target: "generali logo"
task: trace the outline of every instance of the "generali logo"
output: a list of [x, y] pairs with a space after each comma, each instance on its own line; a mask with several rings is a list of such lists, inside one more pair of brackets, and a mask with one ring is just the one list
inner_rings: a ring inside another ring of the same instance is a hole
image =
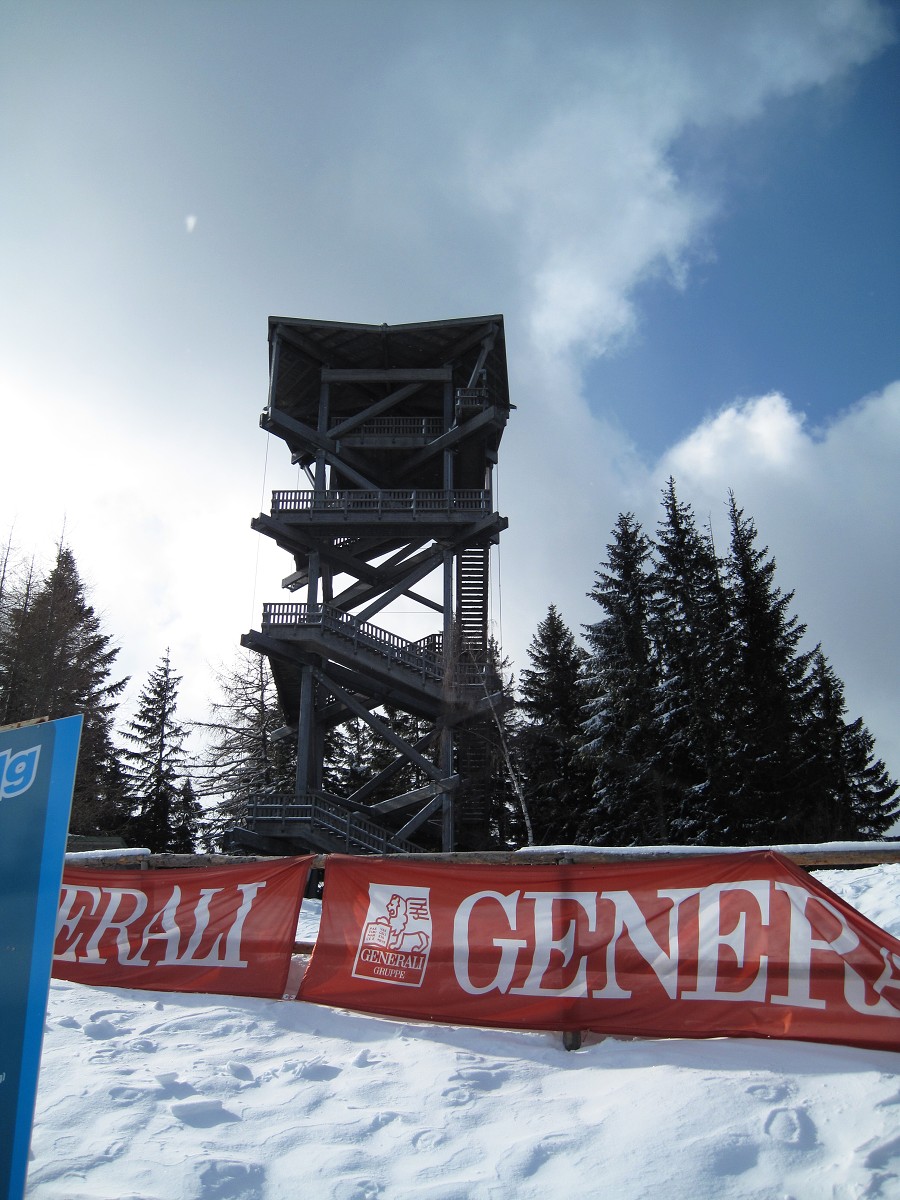
[[430, 887], [409, 886], [369, 883], [369, 902], [352, 973], [357, 978], [412, 987], [422, 986], [432, 943], [432, 922], [430, 906]]

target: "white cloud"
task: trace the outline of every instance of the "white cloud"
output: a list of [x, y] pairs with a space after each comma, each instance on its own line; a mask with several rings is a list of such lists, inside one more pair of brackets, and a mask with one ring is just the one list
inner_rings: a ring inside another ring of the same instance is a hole
[[687, 476], [695, 480], [719, 480], [722, 462], [738, 462], [751, 471], [763, 470], [779, 476], [788, 472], [793, 477], [803, 469], [810, 442], [804, 432], [805, 419], [779, 394], [773, 393], [738, 404], [729, 405], [679, 443], [667, 456], [673, 474], [679, 477]]
[[[569, 350], [599, 355], [633, 330], [632, 290], [649, 275], [662, 273], [683, 285], [695, 241], [718, 210], [717, 195], [691, 189], [673, 170], [670, 154], [679, 136], [689, 130], [721, 127], [757, 116], [772, 99], [829, 81], [872, 55], [888, 38], [886, 16], [871, 4], [842, 0], [834, 3], [728, 5], [651, 3], [593, 7], [581, 41], [572, 38], [546, 44], [546, 61], [524, 57], [521, 41], [515, 40], [490, 75], [491, 84], [508, 98], [497, 115], [485, 97], [484, 113], [469, 141], [469, 178], [474, 199], [515, 228], [530, 333], [551, 355]], [[528, 67], [543, 74], [533, 89], [539, 103], [521, 86], [536, 82]]]

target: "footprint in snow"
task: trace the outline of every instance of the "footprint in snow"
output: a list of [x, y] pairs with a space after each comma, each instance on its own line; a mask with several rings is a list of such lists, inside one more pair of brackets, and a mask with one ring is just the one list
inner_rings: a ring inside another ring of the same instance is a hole
[[769, 1113], [764, 1124], [764, 1133], [774, 1141], [801, 1149], [812, 1149], [817, 1143], [816, 1128], [809, 1116], [802, 1108], [776, 1108]]
[[106, 1040], [130, 1033], [131, 1029], [123, 1028], [118, 1028], [105, 1018], [100, 1020], [93, 1020], [83, 1025], [83, 1033], [89, 1038], [96, 1040]]
[[419, 1132], [414, 1135], [411, 1140], [411, 1144], [414, 1150], [419, 1151], [430, 1151], [444, 1144], [447, 1140], [447, 1135], [441, 1131], [432, 1129], [427, 1129]]
[[353, 1065], [359, 1067], [365, 1067], [378, 1065], [383, 1059], [371, 1056], [370, 1052], [366, 1047], [357, 1054], [353, 1060]]
[[864, 1165], [869, 1169], [878, 1170], [883, 1168], [900, 1156], [900, 1135], [878, 1142], [874, 1145], [868, 1144], [860, 1149], [867, 1149]]
[[265, 1177], [264, 1167], [258, 1163], [247, 1163], [230, 1160], [212, 1160], [204, 1163], [197, 1171], [199, 1186], [199, 1200], [262, 1200]]
[[771, 1083], [759, 1083], [746, 1088], [747, 1093], [760, 1101], [775, 1104], [787, 1099], [791, 1091], [785, 1084]]
[[717, 1176], [737, 1176], [753, 1169], [757, 1164], [759, 1153], [758, 1144], [750, 1139], [737, 1134], [720, 1138], [707, 1144], [705, 1158], [710, 1171]]
[[223, 1107], [221, 1101], [198, 1096], [173, 1103], [170, 1107], [172, 1114], [184, 1124], [199, 1128], [209, 1128], [220, 1124], [240, 1122], [241, 1118]]
[[155, 1053], [158, 1049], [158, 1045], [149, 1038], [138, 1038], [129, 1042], [127, 1048], [130, 1051], [136, 1051], [142, 1053]]
[[329, 1081], [337, 1077], [341, 1072], [340, 1068], [332, 1066], [321, 1060], [315, 1059], [299, 1065], [293, 1072], [295, 1077], [313, 1081]]
[[176, 1099], [181, 1100], [195, 1094], [196, 1089], [191, 1084], [178, 1079], [177, 1073], [171, 1072], [156, 1075], [160, 1090], [157, 1098], [164, 1099]]
[[245, 1064], [235, 1060], [227, 1062], [227, 1070], [235, 1078], [246, 1081], [254, 1081], [254, 1076], [252, 1070]]
[[368, 1132], [374, 1132], [380, 1129], [394, 1121], [400, 1119], [400, 1114], [394, 1111], [388, 1110], [374, 1112], [366, 1126]]
[[109, 1089], [109, 1095], [112, 1101], [117, 1105], [126, 1106], [134, 1103], [139, 1100], [145, 1094], [144, 1090], [134, 1087], [120, 1085]]
[[484, 1068], [470, 1067], [459, 1069], [453, 1078], [458, 1079], [464, 1084], [481, 1091], [491, 1091], [500, 1089], [509, 1077], [508, 1072], [498, 1068], [489, 1066]]
[[535, 1139], [526, 1138], [514, 1145], [502, 1155], [498, 1163], [498, 1173], [501, 1179], [509, 1181], [523, 1181], [531, 1178], [546, 1164], [560, 1154], [570, 1157], [576, 1148], [571, 1138], [562, 1134], [552, 1134]]
[[333, 1193], [334, 1200], [379, 1200], [383, 1193], [380, 1185], [375, 1181], [369, 1178], [346, 1179], [339, 1182]]

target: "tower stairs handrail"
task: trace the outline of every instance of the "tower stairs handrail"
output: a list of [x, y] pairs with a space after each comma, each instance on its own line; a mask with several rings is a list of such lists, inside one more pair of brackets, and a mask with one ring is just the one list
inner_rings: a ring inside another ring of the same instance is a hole
[[286, 793], [263, 793], [250, 796], [245, 814], [248, 827], [252, 829], [259, 823], [285, 825], [289, 822], [304, 822], [344, 842], [346, 849], [362, 848], [375, 853], [416, 852], [420, 847], [353, 809], [313, 793], [304, 794]]
[[[263, 604], [262, 633], [271, 634], [276, 630], [303, 627], [319, 628], [345, 640], [357, 648], [365, 648], [379, 655], [391, 663], [402, 666], [429, 680], [442, 681], [445, 676], [442, 635], [438, 633], [427, 635], [417, 641], [411, 641], [374, 624], [364, 621], [332, 605], [300, 602], [275, 602]], [[463, 662], [452, 664], [451, 670], [457, 687], [483, 687], [486, 680], [492, 677], [493, 669], [488, 663]]]
[[411, 641], [371, 623], [364, 621], [331, 605], [290, 602], [265, 603], [263, 610], [263, 633], [286, 627], [318, 627], [353, 644], [354, 648], [361, 647], [373, 651], [389, 661], [405, 667], [428, 679], [441, 680], [444, 674], [443, 657], [435, 642], [434, 635], [422, 639], [422, 643]]

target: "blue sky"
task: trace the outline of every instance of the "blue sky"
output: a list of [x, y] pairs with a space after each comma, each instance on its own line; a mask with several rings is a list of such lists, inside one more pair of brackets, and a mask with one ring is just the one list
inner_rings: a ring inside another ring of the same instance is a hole
[[453, 0], [159, 1], [153, 4], [0, 0], [0, 144], [5, 180], [0, 197], [0, 400], [4, 414], [4, 469], [0, 474], [0, 534], [25, 554], [48, 557], [63, 527], [137, 689], [167, 646], [182, 676], [185, 716], [201, 711], [212, 689], [210, 669], [228, 660], [265, 600], [279, 599], [284, 558], [248, 529], [271, 487], [297, 485], [281, 442], [268, 445], [256, 422], [265, 397], [269, 314], [382, 323], [504, 312], [514, 413], [500, 453], [499, 506], [510, 521], [495, 566], [494, 631], [519, 669], [535, 626], [554, 602], [573, 629], [596, 615], [586, 597], [618, 512], [629, 509], [654, 528], [660, 489], [670, 471], [699, 514], [720, 526], [731, 487], [779, 561], [779, 580], [846, 683], [852, 715], [864, 715], [895, 774], [900, 772], [897, 620], [900, 421], [897, 8], [870, 0], [766, 0], [728, 5], [708, 0]]
[[676, 288], [669, 279], [652, 280], [638, 289], [639, 329], [626, 347], [590, 365], [585, 384], [593, 409], [619, 423], [645, 452], [659, 452], [728, 398], [782, 389], [819, 426], [860, 396], [879, 390], [899, 373], [900, 339], [900, 49], [895, 44], [852, 77], [774, 105], [760, 121], [739, 129], [688, 131], [671, 153], [678, 172], [687, 176], [714, 173], [727, 191], [722, 212], [696, 249], [688, 286]]

